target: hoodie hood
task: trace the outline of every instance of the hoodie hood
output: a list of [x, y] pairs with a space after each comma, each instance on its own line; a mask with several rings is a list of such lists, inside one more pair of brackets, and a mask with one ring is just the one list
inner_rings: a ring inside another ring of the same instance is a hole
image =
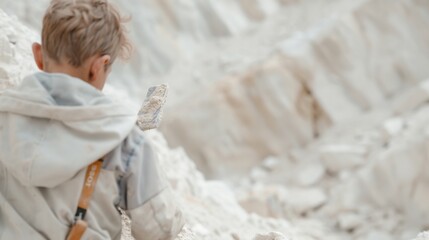
[[63, 74], [37, 73], [24, 79], [21, 85], [0, 93], [0, 160], [13, 175], [25, 185], [40, 187], [54, 187], [68, 180], [88, 165], [104, 156], [120, 144], [133, 129], [137, 119], [137, 113], [131, 108], [120, 102], [114, 102], [97, 89], [82, 80]]

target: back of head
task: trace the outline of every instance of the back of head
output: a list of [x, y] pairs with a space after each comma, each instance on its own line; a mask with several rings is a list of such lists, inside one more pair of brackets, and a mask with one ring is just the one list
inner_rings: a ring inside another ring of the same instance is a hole
[[79, 67], [88, 59], [93, 56], [110, 55], [111, 58], [110, 65], [118, 56], [125, 57], [130, 53], [131, 47], [128, 41], [123, 24], [124, 21], [116, 8], [109, 3], [108, 0], [52, 0], [50, 5], [46, 12], [43, 20], [42, 39], [42, 44], [43, 54], [49, 58], [59, 63], [63, 61], [75, 67]]

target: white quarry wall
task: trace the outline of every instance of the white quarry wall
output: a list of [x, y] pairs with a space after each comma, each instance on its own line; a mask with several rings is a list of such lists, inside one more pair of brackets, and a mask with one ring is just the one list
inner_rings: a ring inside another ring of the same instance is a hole
[[[304, 146], [320, 135], [330, 126], [342, 123], [374, 109], [389, 101], [402, 89], [415, 84], [429, 76], [429, 36], [426, 31], [421, 31], [429, 22], [429, 5], [422, 0], [404, 1], [372, 0], [362, 2], [348, 11], [323, 20], [309, 30], [278, 42], [270, 56], [239, 73], [227, 76], [200, 89], [182, 101], [172, 104], [166, 115], [163, 131], [171, 144], [184, 146], [199, 167], [212, 176], [227, 176], [248, 171], [251, 166], [270, 155], [286, 156], [291, 149]], [[181, 79], [180, 75], [175, 79]]]

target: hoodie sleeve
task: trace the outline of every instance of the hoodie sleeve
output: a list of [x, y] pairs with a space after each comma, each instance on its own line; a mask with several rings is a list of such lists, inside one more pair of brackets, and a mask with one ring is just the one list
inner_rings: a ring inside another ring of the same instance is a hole
[[180, 232], [184, 225], [184, 219], [181, 212], [174, 203], [174, 197], [170, 188], [166, 188], [141, 206], [135, 209], [128, 211], [132, 221], [132, 225], [131, 227], [133, 235], [137, 240], [150, 240], [154, 239], [159, 240], [173, 240]]
[[163, 173], [159, 168], [157, 158], [150, 143], [145, 138], [141, 130], [137, 129], [126, 139], [122, 151], [122, 162], [125, 172], [124, 176], [120, 179], [119, 183], [121, 191], [121, 206], [126, 210], [130, 217], [132, 222], [131, 229], [134, 237], [138, 240], [165, 240], [174, 239], [182, 229], [184, 222], [182, 214], [176, 204], [174, 195]]

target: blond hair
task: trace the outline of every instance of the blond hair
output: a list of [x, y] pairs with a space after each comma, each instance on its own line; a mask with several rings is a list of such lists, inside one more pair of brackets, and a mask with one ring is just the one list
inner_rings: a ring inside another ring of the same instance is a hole
[[73, 66], [79, 67], [89, 58], [94, 56], [111, 55], [111, 65], [118, 56], [124, 58], [128, 57], [131, 51], [131, 46], [125, 32], [124, 21], [117, 9], [105, 0], [52, 0], [50, 5], [46, 12], [43, 20], [42, 37], [42, 45], [43, 53], [52, 59], [58, 62], [65, 60]]

